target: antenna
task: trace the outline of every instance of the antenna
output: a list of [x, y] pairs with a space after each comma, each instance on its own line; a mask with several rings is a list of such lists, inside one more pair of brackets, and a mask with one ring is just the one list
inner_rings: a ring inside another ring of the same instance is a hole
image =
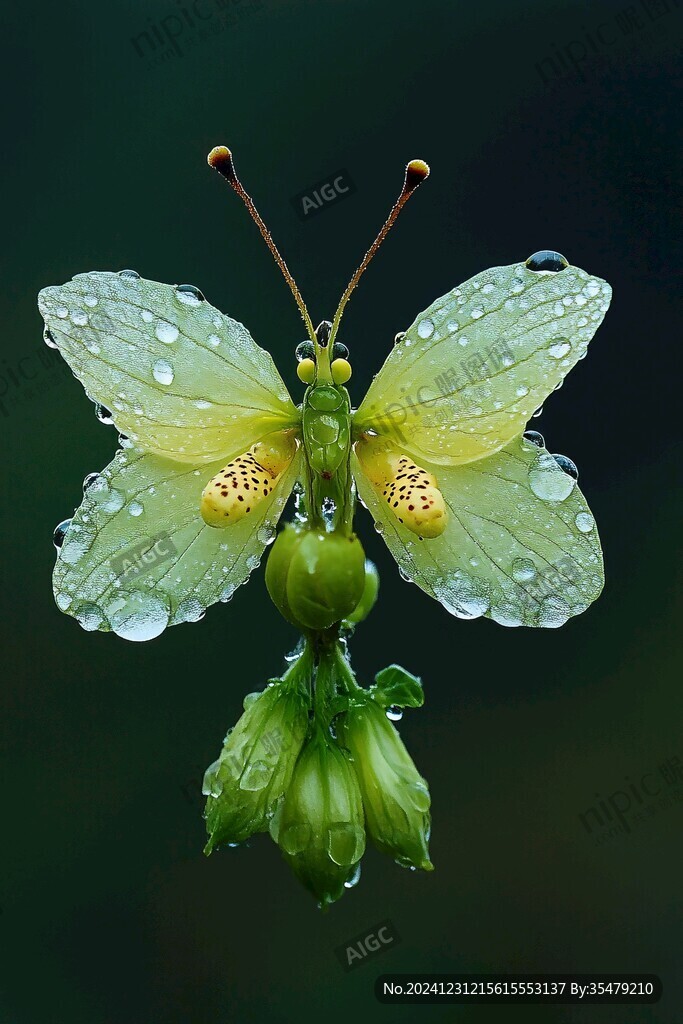
[[330, 341], [330, 346], [334, 342], [342, 315], [352, 293], [358, 284], [361, 277], [393, 225], [406, 202], [421, 183], [429, 176], [430, 170], [426, 162], [418, 159], [410, 161], [406, 168], [404, 183], [401, 192], [371, 247], [366, 253], [360, 265], [352, 277], [341, 299], [333, 320]]
[[232, 153], [226, 146], [217, 146], [212, 149], [207, 158], [209, 165], [225, 178], [244, 203], [281, 271], [294, 297], [311, 340], [316, 344], [316, 336], [311, 319], [305, 304], [293, 277], [275, 244], [270, 233], [257, 210], [253, 201], [244, 188], [236, 173]]

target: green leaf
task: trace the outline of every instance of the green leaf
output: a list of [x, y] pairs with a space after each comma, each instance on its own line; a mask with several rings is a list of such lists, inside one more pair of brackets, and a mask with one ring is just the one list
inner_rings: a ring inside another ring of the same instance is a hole
[[421, 707], [424, 702], [424, 695], [421, 680], [397, 664], [393, 664], [379, 671], [375, 678], [376, 685], [371, 691], [374, 698], [382, 707]]

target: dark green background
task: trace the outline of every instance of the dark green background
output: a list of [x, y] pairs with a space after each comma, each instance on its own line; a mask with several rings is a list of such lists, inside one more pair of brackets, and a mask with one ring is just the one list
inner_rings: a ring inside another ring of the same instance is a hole
[[[316, 1020], [594, 1022], [679, 1024], [683, 1017], [680, 803], [658, 810], [632, 829], [597, 845], [578, 816], [597, 801], [682, 754], [680, 596], [674, 587], [680, 520], [680, 391], [675, 356], [680, 348], [677, 149], [673, 83], [682, 12], [673, 3], [621, 3], [523, 2], [227, 2], [232, 24], [207, 21], [207, 38], [188, 28], [166, 60], [141, 58], [130, 40], [178, 11], [173, 0], [105, 4], [37, 2], [13, 6], [4, 42], [2, 355], [0, 373], [3, 474], [2, 531], [3, 723], [2, 1024], [123, 1024]], [[194, 282], [269, 348], [296, 396], [293, 348], [303, 335], [294, 305], [246, 213], [204, 162], [210, 147], [228, 143], [317, 320], [327, 317], [398, 189], [405, 160], [422, 156], [433, 170], [351, 302], [343, 331], [354, 363], [353, 394], [357, 402], [399, 331], [437, 296], [475, 273], [550, 246], [614, 285], [614, 304], [589, 353], [536, 422], [552, 449], [574, 457], [603, 538], [608, 586], [598, 604], [559, 631], [508, 630], [489, 621], [458, 622], [399, 576], [362, 509], [358, 527], [382, 574], [381, 603], [353, 640], [354, 665], [366, 681], [392, 659], [423, 675], [426, 707], [406, 715], [400, 729], [433, 792], [433, 875], [417, 877], [369, 851], [360, 885], [322, 916], [267, 839], [204, 859], [199, 779], [240, 711], [242, 697], [279, 670], [295, 636], [267, 601], [261, 569], [233, 601], [145, 646], [83, 632], [53, 605], [51, 530], [79, 501], [81, 478], [111, 460], [117, 435], [98, 423], [76, 380], [44, 367], [36, 291], [85, 270], [132, 267], [153, 280]], [[389, 1007], [376, 1005], [372, 985], [379, 972], [400, 971], [650, 971], [662, 974], [666, 995], [657, 1007]], [[389, 917], [403, 941], [350, 975], [341, 971], [334, 948]], [[342, 167], [352, 175], [358, 192], [309, 221], [297, 220], [289, 199]], [[575, 77], [543, 60], [597, 33], [605, 40]], [[215, 669], [218, 649], [231, 652], [229, 673]]]

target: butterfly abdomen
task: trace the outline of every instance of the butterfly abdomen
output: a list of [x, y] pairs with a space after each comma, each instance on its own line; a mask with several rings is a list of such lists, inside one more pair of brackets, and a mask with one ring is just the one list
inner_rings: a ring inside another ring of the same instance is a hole
[[226, 527], [242, 519], [268, 498], [282, 474], [288, 467], [296, 449], [296, 443], [290, 435], [282, 434], [277, 439], [258, 443], [245, 453], [230, 462], [211, 479], [202, 492], [201, 505], [201, 515], [207, 525], [219, 528]]
[[366, 474], [376, 491], [386, 503], [398, 521], [413, 533], [425, 538], [434, 538], [444, 532], [448, 519], [446, 505], [435, 476], [415, 463], [412, 458], [388, 445], [385, 439], [378, 436], [361, 440], [356, 447], [356, 452]]

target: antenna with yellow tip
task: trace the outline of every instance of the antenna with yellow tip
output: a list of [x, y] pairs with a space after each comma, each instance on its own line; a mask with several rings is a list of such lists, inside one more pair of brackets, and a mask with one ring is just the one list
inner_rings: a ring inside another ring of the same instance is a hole
[[330, 339], [330, 347], [333, 343], [345, 308], [352, 293], [358, 284], [361, 277], [396, 220], [401, 210], [407, 201], [420, 184], [429, 176], [430, 170], [428, 165], [425, 161], [417, 159], [409, 162], [406, 169], [403, 187], [386, 220], [372, 245], [366, 253], [361, 263], [352, 277], [341, 299], [333, 320]]
[[244, 188], [236, 173], [231, 151], [226, 146], [217, 146], [212, 149], [207, 158], [209, 165], [225, 178], [244, 203], [280, 269], [294, 297], [311, 340], [316, 343], [315, 331], [308, 311], [293, 277], [275, 244], [270, 233], [257, 210], [251, 197]]

